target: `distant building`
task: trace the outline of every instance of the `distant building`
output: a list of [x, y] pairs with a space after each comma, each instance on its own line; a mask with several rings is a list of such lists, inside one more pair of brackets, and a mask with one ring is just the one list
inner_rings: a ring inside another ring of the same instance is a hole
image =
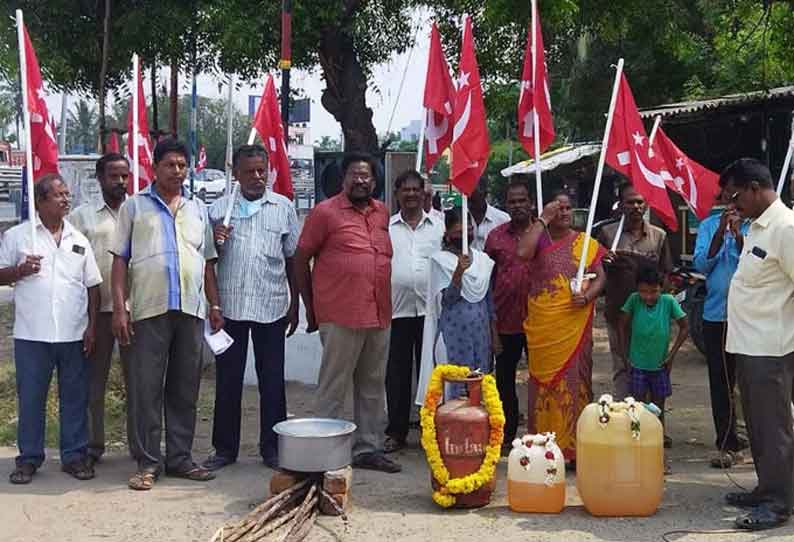
[[421, 120], [412, 120], [408, 125], [400, 130], [400, 139], [403, 141], [410, 141], [417, 142], [419, 139], [421, 127]]
[[[290, 105], [288, 135], [288, 155], [290, 159], [292, 179], [296, 197], [313, 197], [314, 189], [314, 152], [311, 135], [311, 102], [309, 98], [305, 98], [292, 101]], [[248, 112], [251, 119], [255, 116], [261, 97], [256, 95], [249, 95], [248, 106]]]

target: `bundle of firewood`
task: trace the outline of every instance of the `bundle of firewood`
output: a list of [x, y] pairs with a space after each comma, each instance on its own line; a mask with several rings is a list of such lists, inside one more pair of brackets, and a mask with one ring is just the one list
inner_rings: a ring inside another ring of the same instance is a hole
[[310, 477], [284, 491], [271, 497], [256, 507], [239, 522], [221, 527], [213, 536], [210, 542], [262, 542], [268, 540], [274, 540], [280, 542], [298, 542], [303, 540], [310, 532], [319, 513], [320, 503], [323, 502], [334, 509], [347, 525], [347, 517], [331, 495], [323, 489], [322, 478]]

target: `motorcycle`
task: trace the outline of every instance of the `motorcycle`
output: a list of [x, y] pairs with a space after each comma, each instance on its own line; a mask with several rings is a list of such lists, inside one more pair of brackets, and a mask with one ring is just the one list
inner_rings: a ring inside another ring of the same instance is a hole
[[698, 350], [705, 356], [705, 344], [703, 332], [703, 313], [706, 294], [706, 277], [689, 266], [685, 265], [673, 269], [668, 278], [671, 292], [687, 314], [689, 326], [689, 335]]

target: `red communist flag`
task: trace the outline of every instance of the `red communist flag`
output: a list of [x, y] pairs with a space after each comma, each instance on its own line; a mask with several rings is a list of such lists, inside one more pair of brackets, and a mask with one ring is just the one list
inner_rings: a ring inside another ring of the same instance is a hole
[[39, 66], [35, 52], [26, 29], [23, 26], [26, 65], [28, 109], [30, 116], [30, 142], [33, 158], [33, 177], [34, 181], [46, 173], [58, 173], [58, 148], [55, 133], [54, 126], [51, 122], [45, 99], [46, 95], [43, 89], [43, 83]]
[[447, 62], [443, 51], [437, 26], [433, 23], [431, 31], [430, 47], [423, 102], [427, 117], [426, 121], [425, 138], [426, 143], [425, 154], [425, 162], [427, 170], [431, 169], [442, 154], [452, 142], [453, 123], [452, 114], [455, 92]]
[[476, 60], [471, 20], [467, 15], [465, 19], [455, 103], [453, 107], [454, 129], [453, 129], [451, 182], [463, 193], [468, 195], [472, 193], [487, 165], [489, 153], [489, 142], [486, 115], [478, 67]]
[[665, 162], [666, 170], [662, 172], [663, 176], [668, 187], [681, 195], [698, 218], [702, 220], [708, 216], [720, 191], [719, 182], [719, 175], [691, 159], [678, 148], [662, 129], [658, 127], [653, 146], [656, 154]]
[[290, 199], [295, 196], [291, 179], [290, 164], [287, 149], [287, 143], [280, 115], [278, 99], [272, 77], [268, 76], [265, 87], [254, 121], [254, 127], [261, 138], [268, 155], [270, 184], [272, 179], [272, 190]]
[[665, 164], [653, 153], [649, 153], [648, 138], [640, 117], [634, 98], [625, 75], [621, 74], [621, 79], [614, 112], [613, 122], [606, 151], [606, 162], [614, 169], [629, 178], [634, 187], [646, 200], [648, 204], [671, 230], [677, 230], [677, 220], [666, 190], [666, 186], [662, 173]]
[[199, 149], [198, 159], [195, 170], [197, 172], [199, 172], [206, 168], [207, 164], [207, 158], [205, 146], [201, 145]]
[[106, 146], [106, 152], [111, 153], [120, 153], [120, 148], [117, 133], [116, 131], [112, 131], [108, 142]]
[[[128, 114], [128, 127], [127, 150], [129, 159], [132, 160], [134, 156], [133, 149], [134, 141], [137, 141], [138, 151], [139, 177], [140, 175], [139, 190], [151, 183], [154, 178], [152, 146], [149, 131], [145, 98], [140, 68], [134, 76], [136, 80], [133, 91], [138, 93], [138, 124], [137, 129], [133, 125], [133, 112], [134, 102], [131, 96]], [[133, 186], [134, 180], [131, 175], [127, 192], [134, 193]]]
[[[539, 133], [539, 149], [541, 153], [552, 143], [555, 137], [555, 131], [551, 109], [548, 79], [546, 68], [544, 48], [539, 15], [535, 8], [534, 22], [536, 45], [533, 49], [532, 21], [529, 29], [520, 89], [520, 94], [518, 108], [518, 137], [522, 145], [531, 157], [535, 158], [534, 137], [534, 123], [538, 121]], [[534, 74], [533, 71], [533, 57], [534, 59]]]

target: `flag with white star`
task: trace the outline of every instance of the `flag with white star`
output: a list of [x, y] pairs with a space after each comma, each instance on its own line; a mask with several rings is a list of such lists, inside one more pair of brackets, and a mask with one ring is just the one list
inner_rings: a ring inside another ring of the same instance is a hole
[[662, 174], [664, 164], [659, 157], [649, 151], [648, 138], [636, 105], [632, 92], [625, 75], [621, 73], [621, 79], [613, 117], [613, 121], [609, 137], [606, 153], [606, 161], [609, 166], [627, 177], [635, 188], [645, 199], [649, 206], [672, 231], [677, 230], [677, 218], [667, 193], [666, 184]]
[[455, 102], [453, 110], [454, 126], [453, 131], [451, 181], [463, 194], [470, 195], [486, 168], [490, 149], [484, 101], [475, 51], [471, 18], [467, 15], [465, 18]]
[[[518, 107], [518, 138], [522, 145], [530, 156], [535, 158], [534, 134], [534, 123], [538, 123], [539, 145], [539, 153], [544, 152], [555, 139], [555, 131], [551, 107], [548, 77], [546, 66], [543, 40], [539, 15], [535, 7], [528, 33], [527, 42], [521, 83]], [[533, 44], [533, 24], [535, 30], [534, 34], [536, 43]]]
[[45, 174], [58, 172], [58, 148], [54, 125], [51, 121], [46, 102], [46, 94], [43, 88], [43, 82], [38, 61], [26, 28], [22, 28], [24, 35], [27, 84], [28, 108], [30, 116], [30, 141], [33, 158], [33, 176], [34, 182]]

